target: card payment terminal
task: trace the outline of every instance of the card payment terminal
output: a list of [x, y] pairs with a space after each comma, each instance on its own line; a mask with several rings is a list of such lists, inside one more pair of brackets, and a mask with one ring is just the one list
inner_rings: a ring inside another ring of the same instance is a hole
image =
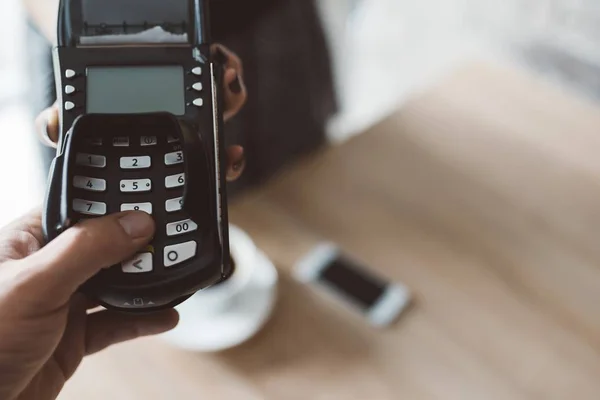
[[57, 45], [53, 53], [60, 115], [60, 134], [56, 156], [51, 167], [43, 221], [45, 237], [49, 242], [81, 220], [128, 210], [142, 210], [152, 215], [156, 223], [156, 233], [150, 245], [132, 258], [101, 272], [81, 287], [81, 291], [108, 308], [131, 312], [150, 311], [177, 305], [198, 291], [227, 278], [231, 271], [229, 252], [222, 108], [222, 68], [210, 54], [208, 0], [60, 0]]

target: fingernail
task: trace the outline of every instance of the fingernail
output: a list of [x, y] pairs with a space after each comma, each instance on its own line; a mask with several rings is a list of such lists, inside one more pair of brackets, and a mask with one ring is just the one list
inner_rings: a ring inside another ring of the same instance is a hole
[[57, 145], [51, 139], [49, 135], [48, 127], [49, 125], [49, 118], [48, 113], [45, 113], [41, 118], [40, 124], [41, 134], [42, 139], [45, 145], [52, 147], [54, 147]]
[[238, 76], [237, 74], [235, 80], [230, 83], [229, 86], [230, 89], [232, 93], [237, 94], [239, 94], [241, 91], [242, 90], [239, 78], [239, 74]]
[[233, 171], [237, 172], [243, 168], [245, 162], [245, 158], [243, 158], [241, 159], [232, 165], [232, 167]]
[[119, 219], [120, 224], [124, 230], [130, 237], [135, 239], [137, 238], [148, 237], [152, 235], [153, 231], [153, 222], [151, 217], [147, 214], [143, 212], [133, 212], [127, 214]]

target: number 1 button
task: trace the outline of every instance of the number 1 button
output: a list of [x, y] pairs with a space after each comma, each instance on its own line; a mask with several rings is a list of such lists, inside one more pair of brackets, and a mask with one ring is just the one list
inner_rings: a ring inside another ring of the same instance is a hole
[[106, 157], [100, 155], [96, 155], [83, 153], [77, 153], [76, 158], [76, 164], [82, 166], [86, 166], [96, 168], [102, 168], [106, 167]]
[[151, 156], [135, 156], [131, 157], [120, 157], [120, 169], [138, 169], [149, 168], [151, 165]]

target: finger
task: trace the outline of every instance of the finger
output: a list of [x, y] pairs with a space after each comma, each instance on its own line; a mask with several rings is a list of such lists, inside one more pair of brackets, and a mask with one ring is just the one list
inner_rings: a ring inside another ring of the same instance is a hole
[[244, 105], [247, 99], [247, 91], [243, 79], [235, 69], [230, 68], [225, 71], [224, 79], [225, 101], [224, 121], [227, 121], [234, 117], [241, 109]]
[[56, 102], [53, 105], [45, 110], [36, 118], [35, 125], [39, 138], [44, 144], [50, 147], [57, 147], [59, 126], [58, 107]]
[[230, 181], [235, 181], [240, 177], [243, 172], [245, 165], [244, 149], [240, 146], [230, 146], [227, 150], [228, 161], [227, 180]]
[[60, 341], [54, 353], [54, 358], [60, 367], [67, 380], [71, 377], [79, 365], [85, 353], [85, 344], [82, 333], [85, 332], [86, 322], [87, 316], [86, 311], [89, 301], [84, 295], [78, 293], [72, 297], [68, 317], [67, 324]]
[[10, 260], [19, 260], [36, 251], [40, 248], [43, 241], [42, 225], [41, 220], [41, 211], [37, 208], [11, 223], [0, 230], [0, 262], [4, 262]]
[[171, 330], [177, 325], [179, 318], [177, 311], [173, 309], [163, 311], [151, 314], [141, 315], [127, 315], [111, 311], [104, 311], [88, 315], [86, 330], [86, 355], [95, 353], [115, 344], [145, 336], [155, 335]]
[[225, 104], [224, 119], [227, 121], [237, 114], [246, 102], [247, 98], [247, 91], [243, 77], [243, 64], [240, 58], [234, 53], [223, 45], [214, 44], [211, 49], [217, 61], [223, 65], [224, 71], [224, 82]]
[[124, 212], [97, 219], [87, 220], [68, 229], [42, 249], [22, 261], [24, 265], [23, 280], [23, 293], [36, 293], [35, 299], [46, 307], [59, 307], [65, 304], [78, 287], [102, 269], [118, 263], [132, 256], [136, 251], [149, 242], [154, 232], [154, 223], [151, 217], [143, 212]]
[[232, 68], [237, 70], [242, 78], [243, 76], [243, 64], [240, 58], [232, 51], [225, 46], [221, 44], [213, 44], [211, 47], [211, 51], [219, 63], [223, 64], [226, 69]]

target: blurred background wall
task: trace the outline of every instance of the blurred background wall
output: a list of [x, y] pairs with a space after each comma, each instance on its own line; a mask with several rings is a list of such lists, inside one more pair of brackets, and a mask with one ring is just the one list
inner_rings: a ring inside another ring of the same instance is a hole
[[[334, 58], [334, 66], [342, 108], [339, 116], [331, 122], [331, 139], [342, 140], [358, 132], [393, 111], [405, 99], [449, 72], [455, 66], [470, 58], [478, 58], [519, 63], [552, 79], [565, 88], [597, 100], [600, 94], [600, 3], [596, 0], [318, 0]], [[32, 116], [28, 114], [23, 97], [28, 81], [23, 71], [22, 50], [24, 43], [23, 15], [16, 0], [4, 0], [0, 18], [0, 33], [4, 39], [0, 44], [0, 133], [5, 139], [0, 145], [0, 191], [0, 225], [40, 202], [44, 183], [32, 178], [37, 167], [37, 153], [31, 142]]]
[[600, 95], [600, 2], [592, 0], [469, 0], [464, 3], [468, 14], [468, 22], [476, 31], [485, 36], [496, 45], [502, 46], [521, 62], [555, 80], [570, 86], [585, 95], [597, 99]]
[[27, 90], [28, 80], [23, 67], [23, 49], [25, 45], [25, 29], [23, 12], [19, 6], [19, 0], [3, 0], [0, 10], [0, 75], [0, 143], [0, 227], [25, 212], [41, 203], [44, 189], [44, 183], [39, 174], [40, 165], [38, 151], [31, 133], [33, 119], [27, 109], [25, 94]]
[[332, 42], [337, 50], [336, 61], [342, 64], [338, 66], [344, 114], [333, 124], [333, 135], [342, 137], [349, 132], [356, 132], [389, 112], [400, 102], [424, 85], [429, 85], [457, 64], [474, 57], [504, 62], [516, 62], [541, 74], [570, 90], [595, 99], [600, 95], [600, 2], [592, 0], [320, 0]]

